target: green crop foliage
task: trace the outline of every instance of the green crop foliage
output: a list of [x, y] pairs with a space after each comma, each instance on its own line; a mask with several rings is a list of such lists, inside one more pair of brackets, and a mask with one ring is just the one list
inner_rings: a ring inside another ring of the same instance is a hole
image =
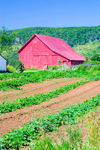
[[[90, 76], [94, 73], [90, 71], [89, 72], [87, 68], [84, 72], [84, 68], [83, 70], [81, 70], [81, 66], [80, 69], [74, 70], [68, 70], [54, 71], [46, 70], [42, 71], [44, 70], [39, 70], [35, 72], [31, 72], [15, 73], [8, 73], [0, 74], [0, 81], [1, 79], [0, 86], [0, 90], [16, 89], [19, 89], [18, 86], [24, 85], [28, 83], [37, 83], [42, 82], [42, 81], [51, 79], [56, 78], [61, 78], [70, 77], [68, 78], [77, 77], [92, 77]], [[99, 65], [97, 68], [96, 66], [96, 70], [98, 70], [97, 76], [99, 76], [100, 69]]]
[[[0, 75], [0, 80], [3, 82], [0, 82], [0, 90], [16, 89], [18, 89], [18, 86], [24, 85], [28, 83], [37, 83], [42, 82], [42, 81], [51, 79], [56, 78], [74, 77], [86, 77], [92, 74], [90, 72], [74, 71], [73, 70], [65, 71], [65, 70], [53, 72], [54, 71], [45, 70], [47, 71], [38, 70], [40, 71], [34, 72], [30, 72], [18, 73], [14, 73], [10, 74], [6, 73], [2, 75]], [[12, 80], [7, 80], [10, 79]]]
[[87, 100], [84, 103], [70, 106], [65, 108], [61, 111], [56, 114], [52, 115], [51, 114], [41, 119], [36, 119], [32, 121], [31, 122], [26, 124], [22, 127], [15, 130], [11, 130], [10, 132], [6, 134], [1, 136], [0, 141], [2, 144], [6, 149], [11, 148], [15, 149], [14, 148], [18, 149], [20, 146], [25, 145], [29, 145], [29, 142], [37, 138], [38, 134], [40, 134], [41, 130], [41, 127], [44, 131], [45, 132], [50, 132], [54, 131], [60, 126], [66, 124], [70, 124], [70, 125], [78, 123], [78, 118], [88, 113], [89, 113], [89, 111], [93, 109], [99, 105], [100, 105], [100, 95], [96, 95], [98, 96], [91, 98], [93, 99]]
[[52, 91], [50, 91], [44, 94], [42, 93], [34, 94], [34, 96], [27, 97], [23, 98], [18, 98], [17, 100], [10, 102], [4, 103], [4, 101], [1, 105], [0, 103], [0, 114], [8, 112], [14, 111], [21, 108], [28, 106], [36, 105], [44, 101], [48, 101], [52, 98], [59, 96], [59, 95], [67, 92], [80, 86], [86, 83], [87, 81], [88, 80], [84, 80], [82, 81], [76, 82], [72, 84], [66, 85]]

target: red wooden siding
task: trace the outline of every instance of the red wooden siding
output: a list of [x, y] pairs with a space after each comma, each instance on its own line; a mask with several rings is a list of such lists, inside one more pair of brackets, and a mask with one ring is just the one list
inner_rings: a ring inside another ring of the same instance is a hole
[[18, 51], [19, 55], [19, 60], [22, 61], [25, 67], [36, 67], [38, 69], [43, 69], [46, 65], [50, 66], [49, 65], [55, 66], [53, 65], [58, 65], [58, 60], [60, 57], [62, 64], [66, 64], [66, 61], [68, 66], [75, 65], [77, 65], [84, 62], [85, 60], [85, 58], [81, 55], [77, 53], [66, 43], [61, 39], [51, 37], [42, 35], [38, 35], [36, 34], [24, 44], [22, 48]]
[[60, 58], [62, 62], [65, 61], [66, 63], [67, 59], [57, 54], [52, 51], [39, 39], [37, 38], [39, 37], [35, 37], [21, 52], [20, 50], [19, 56], [19, 60], [22, 61], [25, 67], [30, 67], [30, 68], [34, 66], [35, 67], [38, 69], [43, 69], [46, 64], [54, 66], [52, 65], [58, 65], [58, 58]]

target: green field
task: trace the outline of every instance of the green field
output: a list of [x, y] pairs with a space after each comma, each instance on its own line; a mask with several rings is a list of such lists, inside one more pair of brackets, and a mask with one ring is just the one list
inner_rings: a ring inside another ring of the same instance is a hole
[[[11, 129], [11, 123], [10, 126], [10, 131], [3, 134], [0, 138], [0, 148], [3, 149], [14, 149], [18, 150], [18, 149], [29, 145], [32, 143], [34, 143], [32, 147], [27, 147], [30, 149], [34, 149], [39, 150], [41, 146], [40, 146], [44, 141], [44, 145], [47, 145], [48, 149], [52, 148], [56, 150], [59, 149], [60, 150], [66, 149], [70, 150], [79, 149], [85, 150], [87, 146], [87, 150], [95, 148], [97, 150], [100, 148], [99, 140], [100, 136], [99, 123], [97, 119], [98, 117], [94, 119], [92, 117], [90, 120], [88, 119], [89, 124], [88, 127], [91, 132], [89, 133], [89, 137], [87, 138], [88, 144], [83, 144], [82, 141], [81, 133], [80, 131], [73, 128], [73, 125], [77, 125], [80, 121], [82, 124], [82, 122], [91, 111], [93, 112], [99, 110], [100, 102], [100, 93], [97, 93], [97, 96], [93, 97], [90, 99], [84, 100], [84, 102], [73, 105], [73, 104], [69, 106], [65, 107], [57, 113], [46, 115], [42, 117], [35, 118], [35, 115], [33, 115], [33, 118], [22, 126], [17, 128], [18, 129]], [[7, 96], [9, 96], [13, 89], [17, 90], [17, 89], [21, 90], [19, 86], [32, 83], [33, 84], [37, 84], [41, 83], [41, 85], [43, 81], [49, 81], [52, 79], [56, 79], [66, 78], [70, 79], [74, 77], [77, 78], [83, 78], [79, 81], [71, 84], [68, 84], [50, 91], [46, 93], [39, 93], [29, 97], [29, 96], [22, 98], [21, 99], [19, 94], [19, 98], [13, 101], [8, 102], [0, 104], [0, 123], [1, 127], [6, 125], [4, 123], [7, 119], [9, 121], [8, 122], [13, 121], [14, 118], [17, 119], [18, 111], [22, 110], [20, 109], [25, 109], [25, 111], [20, 113], [19, 112], [19, 117], [30, 114], [29, 109], [30, 108], [34, 105], [40, 106], [38, 104], [45, 103], [43, 104], [48, 103], [48, 109], [50, 105], [51, 104], [49, 104], [52, 98], [57, 98], [62, 95], [82, 87], [83, 86], [89, 83], [93, 83], [97, 84], [99, 90], [100, 85], [99, 80], [100, 82], [100, 65], [96, 65], [96, 66], [91, 65], [89, 69], [88, 66], [81, 65], [83, 66], [79, 66], [76, 70], [62, 70], [56, 71], [42, 70], [38, 70], [34, 72], [28, 72], [18, 73], [19, 72], [12, 73], [4, 73], [0, 74], [0, 92], [3, 93], [1, 92], [7, 93]], [[63, 140], [60, 145], [54, 142], [50, 137], [47, 142], [45, 135], [49, 133], [56, 132], [60, 127], [64, 127], [65, 125], [69, 126], [70, 125], [71, 127], [67, 132], [69, 140]], [[17, 115], [13, 116], [13, 112], [14, 114], [16, 113]], [[41, 139], [42, 134], [43, 135], [45, 136]], [[57, 83], [53, 83], [54, 85], [59, 83], [55, 82]], [[71, 144], [73, 140], [74, 142], [75, 143]], [[44, 146], [44, 150], [47, 148], [45, 147]], [[40, 111], [40, 109], [36, 110]], [[96, 129], [94, 128], [96, 125]], [[85, 92], [84, 95], [86, 94]], [[22, 121], [21, 119], [20, 122]], [[92, 122], [95, 121], [94, 123]], [[6, 124], [7, 127], [7, 122]], [[92, 140], [92, 145], [91, 143]]]

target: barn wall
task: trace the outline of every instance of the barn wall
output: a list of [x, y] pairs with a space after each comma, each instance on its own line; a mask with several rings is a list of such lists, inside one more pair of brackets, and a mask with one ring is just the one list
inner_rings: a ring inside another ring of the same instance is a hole
[[[23, 62], [23, 63], [26, 68], [27, 66], [31, 68], [32, 67], [34, 66], [35, 67], [38, 69], [43, 69], [46, 65], [50, 65], [55, 66], [53, 65], [58, 65], [58, 61], [57, 63], [58, 58], [60, 58], [62, 62], [63, 63], [67, 61], [68, 60], [63, 57], [53, 52], [42, 42], [36, 37], [34, 37], [34, 38], [21, 52], [20, 50], [19, 56], [19, 60]], [[69, 65], [71, 65], [70, 61], [69, 63], [68, 61]]]
[[0, 71], [6, 71], [6, 61], [0, 54]]

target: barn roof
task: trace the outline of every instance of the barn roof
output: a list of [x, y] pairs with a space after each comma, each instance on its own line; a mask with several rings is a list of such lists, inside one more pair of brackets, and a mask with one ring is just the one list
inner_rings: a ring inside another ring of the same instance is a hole
[[38, 34], [34, 34], [22, 47], [23, 48], [19, 49], [18, 53], [32, 40], [35, 36], [39, 38], [43, 43], [49, 47], [52, 51], [57, 53], [66, 58], [70, 60], [74, 60], [79, 61], [79, 60], [81, 61], [85, 61], [85, 57], [79, 54], [70, 47], [67, 43], [62, 40], [63, 39], [47, 36]]

